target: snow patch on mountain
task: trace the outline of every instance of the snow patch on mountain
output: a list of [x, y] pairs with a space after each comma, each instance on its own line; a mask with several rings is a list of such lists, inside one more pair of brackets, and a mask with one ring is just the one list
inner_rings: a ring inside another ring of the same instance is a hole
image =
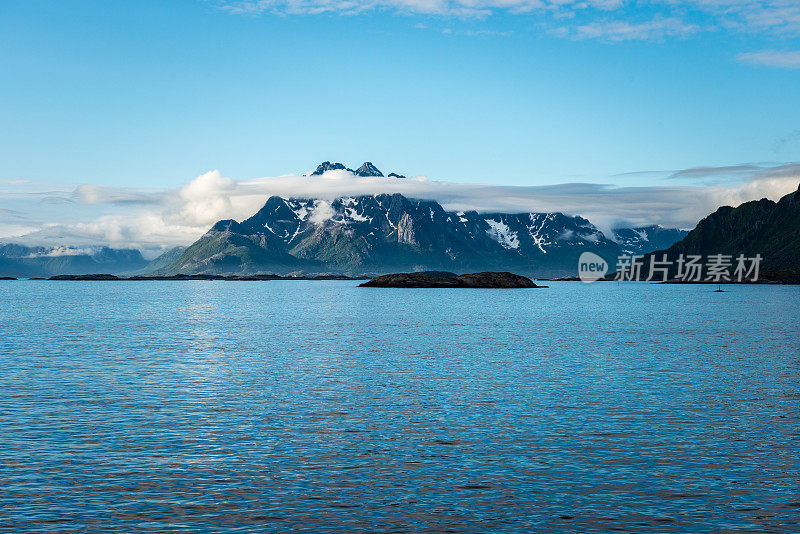
[[520, 244], [518, 234], [510, 229], [507, 224], [506, 224], [501, 221], [496, 221], [493, 219], [485, 219], [490, 228], [486, 231], [489, 236], [507, 249], [518, 249]]
[[543, 246], [551, 244], [550, 242], [543, 233], [544, 227], [549, 220], [550, 222], [553, 218], [553, 214], [540, 214], [530, 213], [529, 217], [531, 224], [527, 226], [528, 232], [532, 240], [542, 253], [548, 253]]
[[292, 199], [283, 199], [289, 209], [294, 213], [298, 220], [302, 222], [306, 220], [311, 212], [313, 208], [313, 204], [308, 201], [300, 201]]
[[371, 221], [373, 219], [362, 214], [358, 213], [357, 209], [352, 207], [345, 207], [345, 219], [348, 219], [352, 221], [359, 222]]

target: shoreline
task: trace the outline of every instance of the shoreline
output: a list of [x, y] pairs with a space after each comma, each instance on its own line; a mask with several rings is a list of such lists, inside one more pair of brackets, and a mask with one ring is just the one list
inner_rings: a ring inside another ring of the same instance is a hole
[[106, 274], [93, 274], [89, 275], [57, 275], [46, 278], [30, 278], [26, 280], [49, 281], [119, 281], [123, 282], [130, 281], [214, 281], [275, 281], [286, 280], [301, 281], [350, 280], [355, 281], [368, 279], [370, 277], [351, 277], [343, 275], [320, 275], [298, 276], [285, 276], [269, 274], [265, 275], [210, 275], [206, 274], [188, 275], [181, 274], [168, 276], [137, 275], [128, 277]]
[[[100, 274], [90, 275], [56, 275], [49, 277], [22, 277], [4, 276], [0, 277], [0, 281], [99, 281], [122, 282], [151, 281], [357, 281], [372, 280], [374, 276], [317, 275], [301, 276], [261, 275], [193, 275], [145, 276], [140, 275], [127, 277], [123, 276]], [[800, 285], [800, 282], [794, 281], [761, 280], [754, 282], [683, 282], [668, 280], [670, 281], [646, 282], [651, 285], [672, 285], [743, 286], [773, 285], [794, 286]], [[579, 279], [570, 277], [561, 279], [531, 279], [535, 282], [579, 282]], [[615, 281], [602, 279], [596, 282], [610, 282]]]

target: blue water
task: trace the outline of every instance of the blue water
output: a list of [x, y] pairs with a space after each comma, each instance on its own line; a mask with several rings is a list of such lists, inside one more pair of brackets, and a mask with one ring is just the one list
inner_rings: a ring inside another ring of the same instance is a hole
[[694, 532], [799, 532], [800, 515], [800, 286], [735, 286], [727, 293], [712, 293], [710, 287], [604, 283], [555, 283], [543, 290], [414, 290], [357, 288], [355, 282], [78, 282], [10, 281], [0, 287], [0, 532]]

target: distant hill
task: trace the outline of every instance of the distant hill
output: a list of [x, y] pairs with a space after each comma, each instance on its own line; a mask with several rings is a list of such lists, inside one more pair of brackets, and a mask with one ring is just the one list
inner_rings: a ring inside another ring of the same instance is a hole
[[641, 255], [651, 251], [666, 248], [686, 237], [689, 232], [685, 230], [666, 228], [655, 225], [633, 228], [619, 228], [614, 230], [614, 240], [618, 242], [624, 254]]
[[90, 247], [86, 248], [68, 247], [32, 247], [16, 244], [0, 244], [0, 276], [29, 277], [47, 277], [60, 274], [82, 274], [105, 273], [113, 274], [143, 269], [148, 263], [136, 249], [115, 249], [107, 247]]
[[177, 246], [167, 250], [140, 268], [132, 271], [126, 271], [119, 273], [125, 275], [136, 275], [148, 273], [164, 268], [180, 256], [187, 248], [183, 246]]
[[[744, 203], [737, 207], [724, 206], [700, 221], [697, 226], [680, 241], [644, 257], [643, 264], [647, 267], [654, 256], [659, 258], [666, 253], [668, 260], [675, 261], [681, 254], [706, 256], [720, 254], [736, 257], [741, 254], [749, 258], [759, 255], [763, 258], [760, 267], [762, 272], [776, 274], [783, 271], [781, 275], [773, 276], [774, 279], [795, 279], [800, 271], [800, 186], [798, 190], [783, 197], [777, 202], [766, 199]], [[677, 269], [673, 268], [669, 274], [674, 275]]]
[[800, 186], [798, 190], [783, 197], [777, 202], [766, 199], [744, 203], [737, 207], [724, 206], [702, 220], [698, 224], [685, 238], [666, 250], [671, 254], [737, 254], [742, 253], [748, 256], [759, 254], [764, 258], [762, 265], [764, 269], [800, 269]]

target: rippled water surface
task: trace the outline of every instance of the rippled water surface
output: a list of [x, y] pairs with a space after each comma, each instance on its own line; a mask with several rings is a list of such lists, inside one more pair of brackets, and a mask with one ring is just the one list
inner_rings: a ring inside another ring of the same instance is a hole
[[555, 283], [543, 290], [413, 290], [357, 288], [355, 282], [78, 282], [13, 281], [0, 284], [0, 532], [359, 532], [610, 532], [799, 532], [800, 515], [800, 287], [731, 287], [729, 293], [712, 293], [709, 287], [603, 283]]

